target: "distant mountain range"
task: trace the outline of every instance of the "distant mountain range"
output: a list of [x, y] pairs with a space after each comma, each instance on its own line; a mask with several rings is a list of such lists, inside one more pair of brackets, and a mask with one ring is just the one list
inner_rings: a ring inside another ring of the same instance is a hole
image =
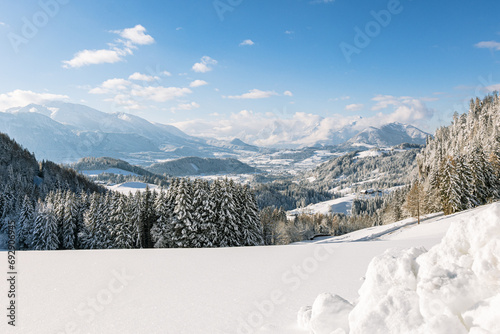
[[[38, 159], [43, 159], [66, 163], [75, 162], [84, 157], [110, 157], [125, 160], [134, 164], [149, 165], [163, 159], [173, 159], [192, 156], [199, 157], [234, 157], [244, 153], [251, 154], [257, 152], [272, 153], [274, 148], [263, 148], [246, 143], [236, 138], [230, 141], [190, 136], [173, 126], [153, 123], [137, 116], [125, 113], [106, 113], [83, 105], [60, 102], [49, 102], [43, 105], [32, 104], [22, 107], [12, 108], [0, 113], [0, 132], [6, 133], [36, 155]], [[354, 130], [354, 124], [350, 124], [339, 130], [330, 130], [320, 139], [315, 138], [314, 131], [296, 134], [290, 147], [305, 146], [323, 147], [342, 144], [347, 146], [386, 147], [408, 142], [409, 143], [424, 144], [428, 134], [410, 125], [391, 123], [378, 128], [370, 127], [360, 132]], [[281, 131], [287, 131], [279, 121], [274, 132], [267, 135], [276, 135]]]
[[392, 123], [381, 126], [380, 128], [370, 127], [360, 132], [346, 142], [347, 145], [356, 146], [375, 147], [389, 147], [398, 145], [402, 143], [417, 144], [425, 144], [428, 134], [413, 126], [399, 123]]

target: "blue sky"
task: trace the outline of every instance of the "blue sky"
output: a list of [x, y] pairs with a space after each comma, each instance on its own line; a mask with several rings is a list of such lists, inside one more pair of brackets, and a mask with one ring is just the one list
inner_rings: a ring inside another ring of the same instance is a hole
[[[62, 98], [69, 102], [82, 103], [106, 112], [126, 111], [156, 122], [172, 123], [191, 133], [205, 129], [208, 135], [217, 135], [211, 129], [223, 123], [229, 137], [254, 121], [257, 127], [274, 120], [330, 119], [330, 123], [344, 124], [360, 116], [369, 124], [377, 125], [391, 121], [410, 123], [429, 131], [448, 123], [454, 110], [464, 113], [469, 98], [500, 88], [500, 2], [492, 0], [466, 1], [381, 0], [369, 1], [288, 0], [256, 1], [243, 0], [167, 1], [46, 0], [42, 1], [2, 1], [0, 8], [0, 110], [21, 104]], [[346, 49], [357, 51], [345, 57]]]

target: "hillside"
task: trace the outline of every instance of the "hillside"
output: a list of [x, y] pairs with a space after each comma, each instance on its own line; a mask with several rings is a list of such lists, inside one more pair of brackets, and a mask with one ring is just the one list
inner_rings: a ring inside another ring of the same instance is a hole
[[134, 166], [123, 160], [106, 157], [97, 158], [91, 157], [81, 158], [77, 163], [71, 164], [72, 168], [84, 174], [89, 175], [93, 175], [105, 173], [138, 176], [136, 175], [145, 176], [154, 176], [154, 174], [138, 166]]
[[373, 150], [360, 152], [356, 151], [332, 159], [322, 164], [306, 174], [310, 183], [327, 187], [339, 191], [346, 187], [353, 188], [367, 189], [372, 188], [387, 188], [404, 184], [410, 182], [416, 168], [416, 156], [421, 149], [412, 149], [408, 150]]
[[[451, 216], [433, 218], [416, 225], [413, 219], [389, 225], [370, 228], [347, 235], [287, 246], [208, 249], [115, 250], [83, 251], [22, 252], [19, 257], [23, 267], [19, 298], [20, 314], [30, 315], [29, 321], [20, 319], [17, 330], [23, 333], [44, 333], [64, 332], [66, 328], [78, 328], [81, 332], [104, 333], [155, 333], [167, 331], [180, 334], [205, 333], [285, 333], [290, 334], [309, 333], [297, 325], [297, 313], [302, 306], [311, 305], [317, 295], [327, 292], [339, 295], [353, 303], [357, 300], [359, 288], [373, 276], [365, 273], [373, 257], [382, 254], [388, 249], [405, 249], [413, 247], [429, 249], [439, 243], [451, 224], [465, 224], [462, 230], [455, 228], [457, 240], [465, 239], [474, 226], [481, 224], [499, 228], [498, 216], [488, 216], [489, 222], [480, 212], [499, 212], [496, 204]], [[499, 273], [498, 262], [494, 262], [494, 248], [484, 248], [483, 252], [486, 262], [464, 261], [463, 265], [475, 264], [469, 276], [457, 276], [464, 288], [475, 282], [477, 287], [486, 282], [475, 278], [496, 277]], [[435, 277], [455, 288], [458, 282], [446, 276], [446, 271], [429, 271], [426, 277]], [[499, 241], [500, 235], [491, 233], [484, 235], [485, 229], [476, 229], [473, 235], [484, 240]], [[412, 267], [405, 267], [407, 257], [397, 258], [401, 261], [386, 270], [401, 269], [402, 276]], [[498, 292], [498, 284], [482, 286], [491, 289], [484, 298]], [[388, 314], [377, 313], [378, 319], [390, 321], [397, 319]], [[0, 333], [10, 333], [5, 321], [0, 323]], [[475, 314], [492, 304], [492, 300], [481, 304]], [[461, 252], [466, 256], [479, 250], [462, 248]], [[7, 291], [7, 280], [1, 280], [0, 287], [1, 291]], [[370, 321], [373, 326], [383, 326], [382, 322]], [[484, 326], [485, 322], [475, 322], [475, 327]], [[384, 302], [382, 296], [374, 300]], [[480, 319], [473, 316], [467, 319]], [[492, 321], [493, 326], [500, 322]]]
[[228, 158], [225, 159], [211, 158], [187, 157], [179, 159], [155, 164], [147, 168], [151, 172], [162, 175], [164, 174], [176, 176], [212, 175], [256, 173], [259, 170], [237, 160], [238, 159]]
[[6, 134], [0, 133], [0, 179], [1, 189], [5, 193], [13, 192], [17, 196], [24, 196], [24, 193], [31, 194], [38, 193], [45, 194], [50, 191], [54, 191], [62, 187], [76, 192], [85, 191], [99, 191], [99, 187], [82, 176], [72, 169], [66, 168], [49, 161], [38, 162], [34, 155], [10, 138]]

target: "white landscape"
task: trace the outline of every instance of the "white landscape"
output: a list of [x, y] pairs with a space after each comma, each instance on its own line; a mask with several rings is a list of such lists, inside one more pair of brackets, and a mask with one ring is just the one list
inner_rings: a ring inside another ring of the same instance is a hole
[[[412, 219], [388, 225], [361, 230], [346, 235], [285, 246], [202, 249], [128, 250], [26, 252], [19, 253], [19, 307], [22, 311], [17, 330], [22, 333], [306, 333], [350, 333], [370, 333], [499, 333], [500, 318], [497, 311], [500, 295], [500, 204], [496, 203], [447, 217], [439, 216], [425, 220], [419, 225]], [[355, 307], [350, 313], [331, 296], [317, 297], [325, 293], [339, 295]], [[301, 327], [296, 319], [301, 307], [314, 304], [312, 314], [300, 314]], [[2, 322], [2, 332], [12, 331]], [[7, 289], [6, 281], [2, 279], [1, 290]]]
[[162, 1], [158, 0], [38, 0], [34, 1], [0, 1], [0, 227], [0, 334], [500, 334], [500, 1], [325, 0], [265, 1], [221, 0]]

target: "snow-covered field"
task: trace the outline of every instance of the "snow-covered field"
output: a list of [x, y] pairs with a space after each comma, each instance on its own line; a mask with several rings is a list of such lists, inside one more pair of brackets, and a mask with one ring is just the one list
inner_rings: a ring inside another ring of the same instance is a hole
[[153, 190], [159, 187], [158, 186], [153, 184], [149, 184], [141, 182], [126, 182], [124, 183], [107, 186], [106, 187], [111, 190], [120, 192], [121, 193], [128, 195], [130, 193], [135, 194], [136, 191], [145, 191], [147, 186], [149, 186], [149, 190]]
[[105, 170], [84, 170], [79, 172], [87, 176], [95, 176], [106, 173], [108, 174], [112, 174], [128, 176], [138, 176], [138, 174], [128, 171], [117, 168], [109, 168]]
[[320, 202], [315, 204], [311, 204], [303, 208], [298, 208], [287, 212], [287, 216], [293, 216], [304, 213], [305, 214], [313, 214], [320, 213], [325, 215], [331, 213], [339, 213], [350, 214], [352, 206], [353, 201], [357, 195], [355, 194], [349, 194], [343, 197], [331, 200]]
[[[297, 313], [303, 306], [312, 305], [317, 296], [326, 292], [338, 295], [350, 303], [358, 303], [349, 318], [358, 322], [361, 329], [355, 333], [407, 333], [412, 331], [397, 332], [407, 315], [411, 321], [407, 327], [420, 322], [418, 312], [436, 326], [429, 329], [447, 329], [433, 333], [467, 333], [459, 319], [449, 315], [469, 309], [462, 317], [463, 324], [489, 326], [497, 330], [488, 332], [475, 329], [470, 333], [497, 333], [500, 320], [489, 317], [491, 309], [499, 304], [500, 266], [500, 204], [494, 204], [451, 216], [431, 218], [418, 225], [408, 220], [389, 225], [370, 228], [347, 235], [286, 246], [209, 249], [190, 249], [18, 252], [17, 256], [19, 277], [17, 306], [18, 322], [15, 330], [7, 325], [5, 318], [0, 324], [0, 333], [217, 333], [308, 333], [297, 324]], [[315, 305], [321, 311], [315, 323], [347, 322], [344, 317], [332, 319], [327, 310], [338, 310], [344, 316], [352, 311], [334, 297], [324, 294]], [[453, 228], [440, 246], [414, 260], [415, 256], [438, 244], [452, 223]], [[1, 279], [2, 305], [6, 303], [7, 280]], [[368, 265], [373, 257], [384, 253], [388, 248], [392, 250]], [[476, 300], [485, 300], [480, 304], [472, 306]], [[400, 251], [410, 247], [419, 248], [408, 251]], [[332, 333], [327, 329], [316, 333]], [[358, 291], [364, 282], [361, 294], [359, 298]], [[419, 278], [411, 278], [417, 271]], [[496, 294], [495, 299], [485, 299]]]

